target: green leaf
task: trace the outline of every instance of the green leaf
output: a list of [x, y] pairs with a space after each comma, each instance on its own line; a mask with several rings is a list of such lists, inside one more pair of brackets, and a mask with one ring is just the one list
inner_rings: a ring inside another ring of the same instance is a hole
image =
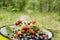
[[10, 34], [12, 33], [12, 31], [10, 27], [8, 27], [10, 26], [6, 27], [7, 33]]

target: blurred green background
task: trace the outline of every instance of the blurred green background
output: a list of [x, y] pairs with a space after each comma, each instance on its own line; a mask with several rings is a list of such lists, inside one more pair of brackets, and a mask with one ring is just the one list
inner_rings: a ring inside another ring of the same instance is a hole
[[39, 22], [40, 26], [42, 26], [44, 28], [49, 29], [53, 32], [54, 36], [52, 40], [59, 40], [60, 38], [60, 0], [0, 0], [0, 26], [11, 24], [15, 23], [17, 19], [18, 20], [19, 19], [21, 15], [28, 14], [29, 14], [29, 15], [31, 18], [31, 20], [35, 20]]

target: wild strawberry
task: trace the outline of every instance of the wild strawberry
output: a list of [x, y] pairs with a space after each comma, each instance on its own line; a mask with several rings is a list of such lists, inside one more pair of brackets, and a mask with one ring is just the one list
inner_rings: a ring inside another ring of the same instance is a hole
[[31, 35], [32, 40], [34, 38], [36, 37], [33, 35]]
[[32, 24], [36, 24], [36, 21], [33, 21]]
[[19, 25], [21, 23], [17, 22], [16, 21], [16, 25]]
[[14, 34], [14, 38], [18, 38], [18, 35]]
[[18, 25], [23, 22], [20, 20], [19, 20], [14, 24]]
[[27, 27], [23, 27], [23, 30], [27, 30]]
[[28, 26], [29, 25], [33, 22], [29, 21], [31, 22], [28, 22]]
[[34, 30], [31, 34], [35, 35], [33, 34], [35, 34]]
[[23, 30], [29, 30], [29, 27], [25, 26], [24, 28], [23, 26]]
[[20, 37], [20, 34], [17, 36]]
[[44, 35], [41, 37], [45, 39], [46, 37], [46, 35]]
[[23, 30], [22, 29], [21, 33], [25, 33], [27, 31]]
[[22, 23], [22, 21], [20, 20], [17, 22]]
[[16, 37], [17, 39], [19, 35], [17, 31], [16, 33]]

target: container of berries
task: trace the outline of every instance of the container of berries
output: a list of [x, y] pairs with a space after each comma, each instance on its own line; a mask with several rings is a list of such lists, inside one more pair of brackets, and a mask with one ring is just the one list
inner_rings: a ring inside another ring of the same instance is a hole
[[10, 39], [11, 40], [51, 40], [53, 36], [52, 32], [50, 32], [50, 31], [45, 29], [41, 29], [37, 22], [35, 21], [28, 21], [22, 20], [18, 20], [15, 24], [7, 25], [0, 28], [0, 34]]

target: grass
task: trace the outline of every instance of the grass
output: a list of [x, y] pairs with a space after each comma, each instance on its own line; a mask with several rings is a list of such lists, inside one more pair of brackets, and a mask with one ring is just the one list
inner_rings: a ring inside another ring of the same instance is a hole
[[[49, 13], [51, 14], [47, 13], [41, 13], [37, 12], [33, 12], [28, 15], [31, 17], [31, 20], [35, 20], [39, 22], [40, 26], [43, 28], [49, 29], [53, 32], [54, 36], [52, 40], [59, 40], [60, 38], [60, 20], [59, 22], [60, 17], [58, 13]], [[11, 24], [15, 23], [18, 19], [19, 19], [20, 15], [25, 14], [25, 12], [16, 12], [18, 13], [12, 12], [7, 12], [6, 10], [0, 9], [0, 26]], [[0, 38], [1, 38], [1, 37], [0, 36]]]

